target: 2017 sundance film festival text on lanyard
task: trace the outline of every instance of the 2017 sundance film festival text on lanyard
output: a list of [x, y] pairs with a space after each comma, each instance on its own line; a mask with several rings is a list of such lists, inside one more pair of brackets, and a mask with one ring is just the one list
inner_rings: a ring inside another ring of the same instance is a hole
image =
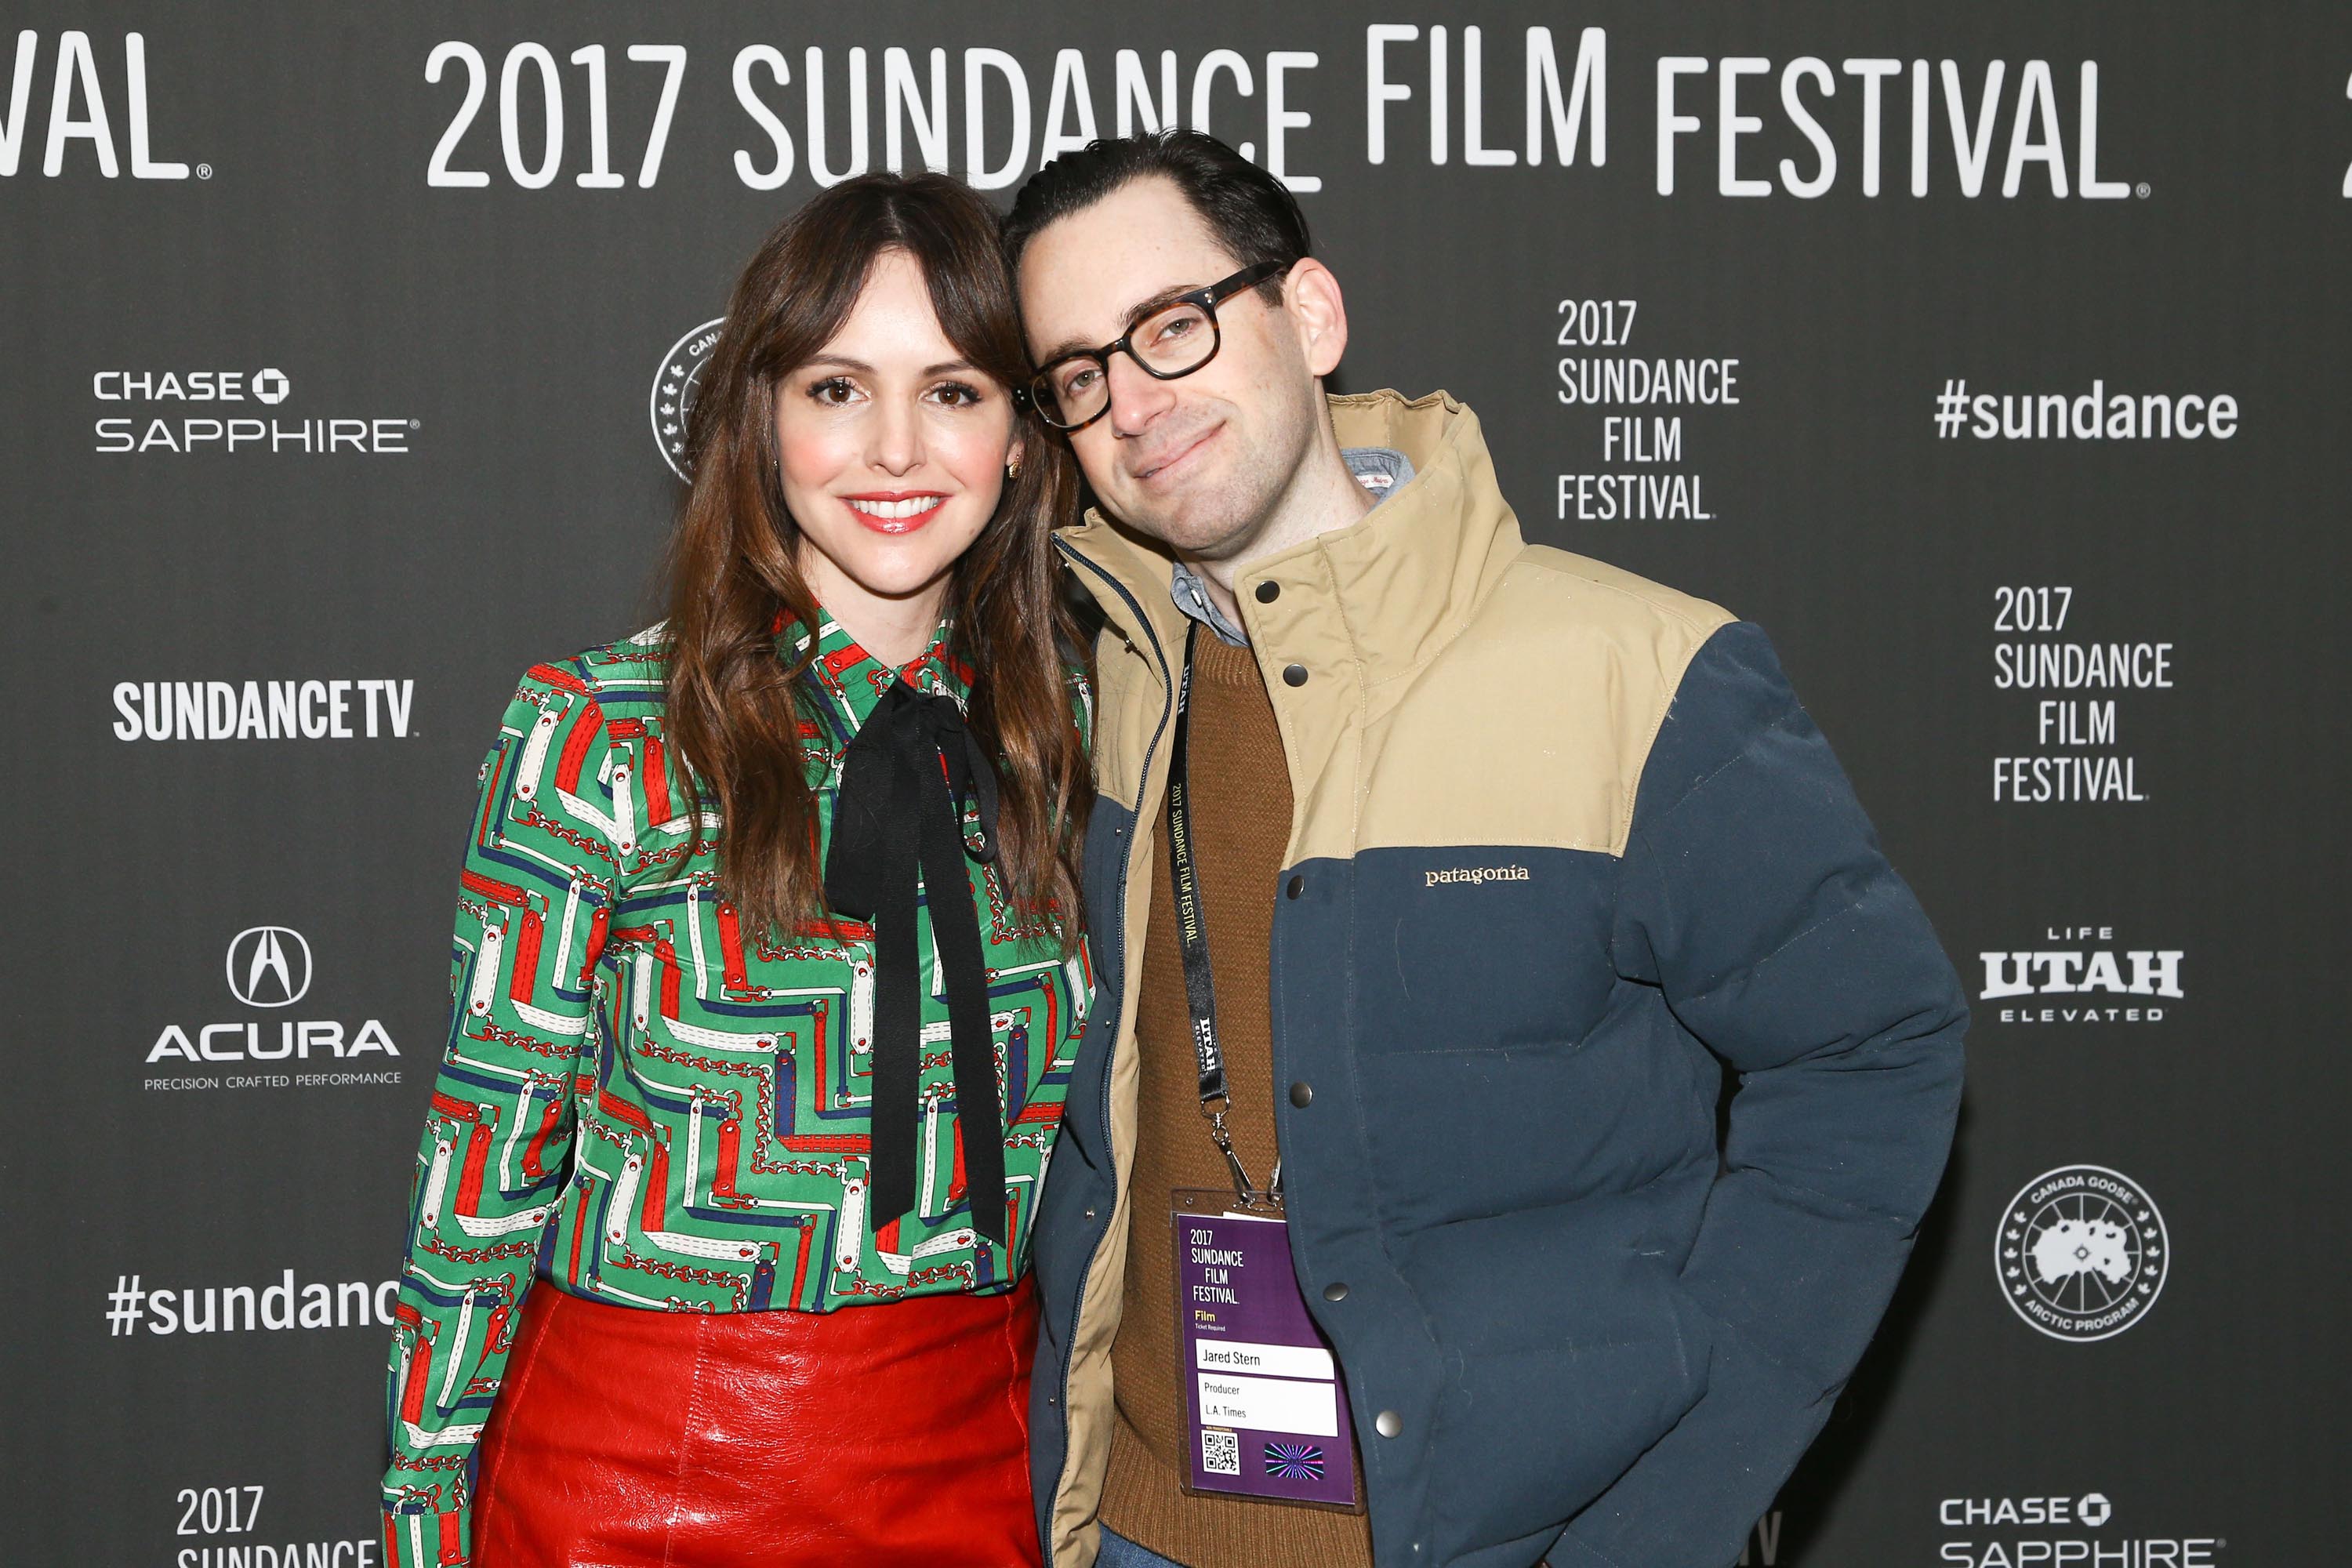
[[1349, 1406], [1334, 1355], [1307, 1310], [1290, 1258], [1278, 1158], [1264, 1192], [1255, 1189], [1227, 1131], [1228, 1085], [1216, 1026], [1213, 983], [1191, 837], [1187, 743], [1195, 625], [1189, 632], [1175, 713], [1169, 806], [1171, 879], [1203, 1115], [1232, 1174], [1234, 1190], [1179, 1189], [1172, 1195], [1177, 1377], [1188, 1425], [1185, 1490], [1359, 1511], [1363, 1506], [1351, 1442]]

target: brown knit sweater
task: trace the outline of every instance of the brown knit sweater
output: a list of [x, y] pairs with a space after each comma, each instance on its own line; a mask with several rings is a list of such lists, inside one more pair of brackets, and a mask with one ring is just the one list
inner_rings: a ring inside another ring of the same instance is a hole
[[[1179, 1187], [1230, 1188], [1231, 1175], [1202, 1118], [1180, 949], [1174, 936], [1165, 809], [1155, 842], [1150, 908], [1137, 1018], [1140, 1083], [1123, 1310], [1112, 1352], [1117, 1417], [1100, 1514], [1109, 1530], [1192, 1568], [1370, 1568], [1371, 1553], [1366, 1517], [1297, 1505], [1183, 1493], [1184, 1426], [1176, 1381], [1171, 1194]], [[1276, 1157], [1270, 1036], [1269, 957], [1276, 881], [1290, 826], [1293, 798], [1274, 710], [1252, 653], [1205, 633], [1196, 638], [1189, 740], [1194, 837], [1204, 921], [1215, 973], [1218, 1022], [1231, 1091], [1230, 1134], [1254, 1182], [1265, 1184]]]

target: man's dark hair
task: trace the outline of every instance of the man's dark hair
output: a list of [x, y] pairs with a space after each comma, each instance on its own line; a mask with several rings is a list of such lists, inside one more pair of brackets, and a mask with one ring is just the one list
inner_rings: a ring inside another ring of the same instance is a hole
[[[1016, 268], [1028, 243], [1050, 224], [1089, 207], [1136, 180], [1156, 176], [1171, 180], [1240, 268], [1272, 260], [1286, 266], [1312, 253], [1308, 226], [1299, 205], [1280, 181], [1214, 138], [1198, 131], [1172, 128], [1125, 138], [1095, 140], [1083, 150], [1049, 163], [1023, 184], [1002, 231], [1007, 263]], [[1279, 300], [1283, 280], [1279, 275], [1257, 286], [1269, 302]]]

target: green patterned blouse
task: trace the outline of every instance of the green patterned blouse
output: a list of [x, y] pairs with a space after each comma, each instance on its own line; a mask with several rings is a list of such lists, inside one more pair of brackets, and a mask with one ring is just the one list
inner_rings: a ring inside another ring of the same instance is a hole
[[[1003, 1292], [1020, 1274], [1091, 985], [1083, 963], [1039, 923], [1020, 924], [991, 866], [966, 863], [983, 942], [1003, 1127], [1009, 1249], [975, 1234], [965, 1196], [948, 1035], [927, 910], [920, 917], [923, 1045], [916, 1211], [876, 1230], [866, 1210], [875, 956], [870, 928], [770, 935], [748, 928], [716, 889], [712, 801], [704, 797], [705, 846], [687, 856], [695, 784], [664, 743], [662, 648], [654, 631], [527, 672], [486, 761], [466, 852], [452, 953], [452, 1025], [420, 1146], [389, 1373], [390, 1466], [383, 1485], [391, 1562], [435, 1564], [467, 1551], [475, 1444], [495, 1398], [523, 1298], [535, 1283], [606, 1303], [674, 1311], [830, 1310], [920, 1294]], [[971, 681], [940, 639], [917, 661], [894, 671], [827, 621], [808, 678], [802, 740], [820, 810], [821, 863], [847, 743], [894, 679], [964, 703]], [[1090, 728], [1089, 694], [1072, 672], [1081, 728]]]

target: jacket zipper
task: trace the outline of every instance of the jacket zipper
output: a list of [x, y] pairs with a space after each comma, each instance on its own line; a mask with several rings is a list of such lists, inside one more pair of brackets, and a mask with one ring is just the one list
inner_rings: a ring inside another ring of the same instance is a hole
[[[1133, 612], [1160, 666], [1165, 694], [1161, 717], [1144, 754], [1139, 783], [1147, 778], [1171, 712], [1174, 680], [1163, 648], [1140, 605], [1118, 579], [1060, 539], [1055, 543], [1064, 555], [1108, 585]], [[1106, 1153], [1109, 1156], [1112, 1194], [1077, 1289], [1069, 1330], [1073, 1342], [1077, 1321], [1082, 1318], [1088, 1288], [1116, 1213], [1118, 1183], [1110, 1106], [1112, 1073], [1107, 1063], [1100, 1111]], [[1121, 956], [1121, 984], [1124, 991], [1129, 960], [1125, 940], [1125, 897], [1135, 847], [1130, 844], [1122, 859], [1116, 896], [1117, 947]], [[1067, 1478], [1070, 1410], [1069, 1384], [1073, 1354], [1066, 1352], [1060, 1375], [1059, 1397], [1065, 1429], [1065, 1452], [1054, 1500], [1055, 1506]], [[1117, 1036], [1124, 1026], [1123, 1016], [1113, 1025], [1110, 1046], [1115, 1057]], [[1139, 831], [1143, 817], [1142, 802], [1139, 797], [1136, 825]], [[1052, 1543], [1041, 1542], [1046, 1552], [1047, 1568], [1052, 1568]]]

